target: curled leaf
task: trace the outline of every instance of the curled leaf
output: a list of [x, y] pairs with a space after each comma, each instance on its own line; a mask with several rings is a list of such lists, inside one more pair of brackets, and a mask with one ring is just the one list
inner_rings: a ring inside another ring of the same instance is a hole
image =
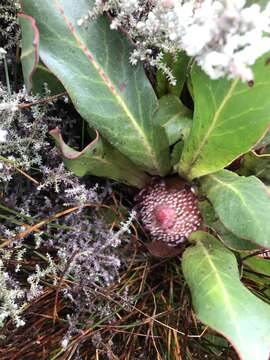
[[78, 151], [72, 148], [65, 143], [58, 128], [54, 128], [50, 133], [59, 149], [64, 162], [67, 168], [73, 172], [78, 176], [82, 176], [89, 174], [96, 176], [110, 178], [117, 181], [140, 188], [144, 187], [148, 181], [148, 176], [144, 173], [136, 168], [137, 167], [105, 141], [100, 138], [98, 132], [96, 132], [96, 138], [87, 146], [82, 151]]
[[28, 92], [30, 92], [32, 88], [33, 82], [33, 76], [35, 72], [39, 62], [39, 32], [35, 21], [32, 17], [25, 14], [20, 13], [18, 16], [22, 32], [22, 42], [21, 47], [22, 45], [21, 59], [23, 71], [25, 85]]

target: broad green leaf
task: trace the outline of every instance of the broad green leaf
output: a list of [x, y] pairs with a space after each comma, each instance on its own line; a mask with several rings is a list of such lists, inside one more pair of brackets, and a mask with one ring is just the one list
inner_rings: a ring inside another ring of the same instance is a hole
[[269, 95], [270, 87], [270, 67], [266, 62], [269, 56], [269, 52], [259, 59], [253, 67], [254, 77], [254, 83], [252, 86], [238, 79], [230, 81], [224, 78], [216, 80], [211, 80], [194, 62], [191, 73], [192, 88], [194, 95], [194, 102], [195, 108], [192, 128], [189, 136], [185, 144], [184, 149], [178, 167], [179, 173], [190, 179], [212, 173], [227, 166], [240, 155], [247, 152], [264, 136], [267, 126], [270, 122], [270, 99]]
[[24, 80], [25, 85], [28, 92], [30, 92], [32, 88], [32, 81], [33, 75], [35, 71], [39, 61], [38, 49], [39, 43], [39, 33], [34, 19], [26, 14], [18, 14], [19, 21], [22, 31], [22, 44], [21, 61], [23, 70]]
[[228, 250], [215, 238], [211, 235], [202, 231], [191, 234], [190, 240], [196, 241], [196, 245], [187, 249], [184, 254], [182, 263], [183, 273], [190, 288], [192, 297], [192, 303], [199, 320], [223, 335], [229, 340], [242, 360], [268, 360], [270, 352], [270, 306], [255, 296], [241, 283], [236, 259], [234, 255]]
[[68, 169], [75, 173], [78, 176], [83, 176], [87, 174], [95, 175], [96, 176], [109, 178], [140, 188], [144, 187], [149, 180], [149, 178], [142, 172], [138, 170], [134, 164], [133, 164], [120, 153], [116, 150], [112, 148], [110, 144], [103, 140], [97, 135], [96, 139], [81, 151], [76, 151], [64, 142], [58, 128], [56, 128], [50, 132], [60, 150], [64, 163]]
[[212, 205], [206, 200], [199, 202], [199, 208], [202, 215], [204, 224], [214, 231], [217, 237], [223, 242], [225, 246], [237, 251], [242, 250], [250, 250], [257, 249], [259, 247], [249, 241], [240, 238], [235, 235], [229, 231], [225, 227], [219, 220]]
[[185, 135], [187, 136], [192, 124], [191, 113], [189, 109], [185, 107], [177, 97], [173, 95], [167, 95], [162, 97], [159, 101], [159, 108], [155, 115], [154, 122], [158, 125], [164, 128], [170, 145], [175, 143]]
[[35, 19], [40, 38], [39, 49], [39, 55], [43, 62], [60, 80], [66, 89], [76, 108], [83, 118], [117, 149], [128, 157], [135, 163], [152, 174], [165, 175], [169, 170], [169, 154], [166, 133], [153, 125], [153, 115], [157, 107], [157, 99], [155, 94], [141, 64], [135, 67], [130, 64], [129, 59], [131, 48], [127, 39], [119, 32], [110, 30], [109, 20], [104, 16], [90, 22], [87, 27], [79, 26], [78, 22], [94, 4], [94, 0], [37, 0], [22, 0], [23, 11]]
[[217, 221], [213, 223], [211, 227], [215, 230], [216, 234], [224, 244], [226, 246], [236, 251], [246, 250], [254, 250], [259, 248], [259, 246], [247, 240], [241, 238], [228, 231], [221, 221], [217, 220]]
[[247, 177], [240, 176], [227, 170], [221, 170], [219, 172], [205, 176], [201, 181], [202, 186], [201, 189], [211, 202], [221, 222], [228, 230], [241, 239], [248, 240], [266, 248], [270, 247], [270, 223], [269, 219], [270, 209], [270, 198], [267, 189], [259, 179], [253, 176]]

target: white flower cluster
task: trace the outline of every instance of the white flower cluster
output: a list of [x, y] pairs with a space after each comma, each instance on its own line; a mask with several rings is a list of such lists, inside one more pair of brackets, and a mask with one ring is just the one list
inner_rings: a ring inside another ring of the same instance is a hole
[[119, 27], [124, 28], [135, 42], [136, 48], [130, 59], [134, 64], [138, 59], [143, 60], [152, 56], [151, 50], [153, 46], [164, 52], [175, 53], [180, 50], [184, 50], [188, 55], [195, 58], [197, 62], [212, 79], [216, 79], [225, 75], [229, 78], [239, 77], [245, 81], [250, 81], [254, 78], [251, 67], [259, 57], [270, 50], [270, 1], [263, 10], [258, 4], [249, 5], [245, 0], [158, 0], [154, 1], [126, 0], [119, 1], [109, 2], [116, 15], [111, 24], [112, 29]]
[[254, 64], [257, 58], [266, 52], [270, 50], [270, 38], [264, 34], [270, 33], [270, 4], [268, 4], [263, 12], [258, 4], [254, 4], [248, 7], [244, 7], [246, 2], [245, 0], [210, 0], [198, 1], [194, 0], [182, 2], [175, 0], [162, 0], [159, 5], [156, 5], [150, 13], [144, 23], [141, 22], [136, 25], [146, 30], [154, 32], [162, 30], [166, 35], [167, 39], [175, 43], [180, 49], [184, 49], [189, 56], [195, 56], [198, 63], [211, 78], [215, 79], [228, 74], [229, 78], [233, 78], [239, 76], [244, 80], [252, 80], [253, 76], [250, 66]]

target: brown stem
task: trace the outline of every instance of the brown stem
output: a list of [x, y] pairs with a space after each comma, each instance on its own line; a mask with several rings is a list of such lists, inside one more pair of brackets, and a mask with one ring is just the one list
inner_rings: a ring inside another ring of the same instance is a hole
[[31, 103], [25, 103], [19, 104], [16, 106], [20, 109], [23, 109], [31, 107], [35, 105], [41, 104], [45, 104], [51, 101], [53, 101], [59, 98], [67, 95], [67, 92], [63, 92], [58, 94], [57, 94], [44, 99], [38, 100]]

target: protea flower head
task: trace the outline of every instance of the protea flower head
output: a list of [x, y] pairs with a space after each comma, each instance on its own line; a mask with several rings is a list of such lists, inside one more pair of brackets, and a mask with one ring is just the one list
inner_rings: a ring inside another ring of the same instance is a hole
[[176, 181], [170, 183], [164, 180], [156, 180], [139, 194], [137, 198], [138, 202], [137, 209], [138, 217], [141, 221], [144, 227], [149, 233], [154, 241], [161, 241], [170, 246], [176, 246], [184, 242], [189, 235], [198, 229], [202, 221], [198, 205], [197, 197], [192, 191], [191, 187], [182, 183]]

